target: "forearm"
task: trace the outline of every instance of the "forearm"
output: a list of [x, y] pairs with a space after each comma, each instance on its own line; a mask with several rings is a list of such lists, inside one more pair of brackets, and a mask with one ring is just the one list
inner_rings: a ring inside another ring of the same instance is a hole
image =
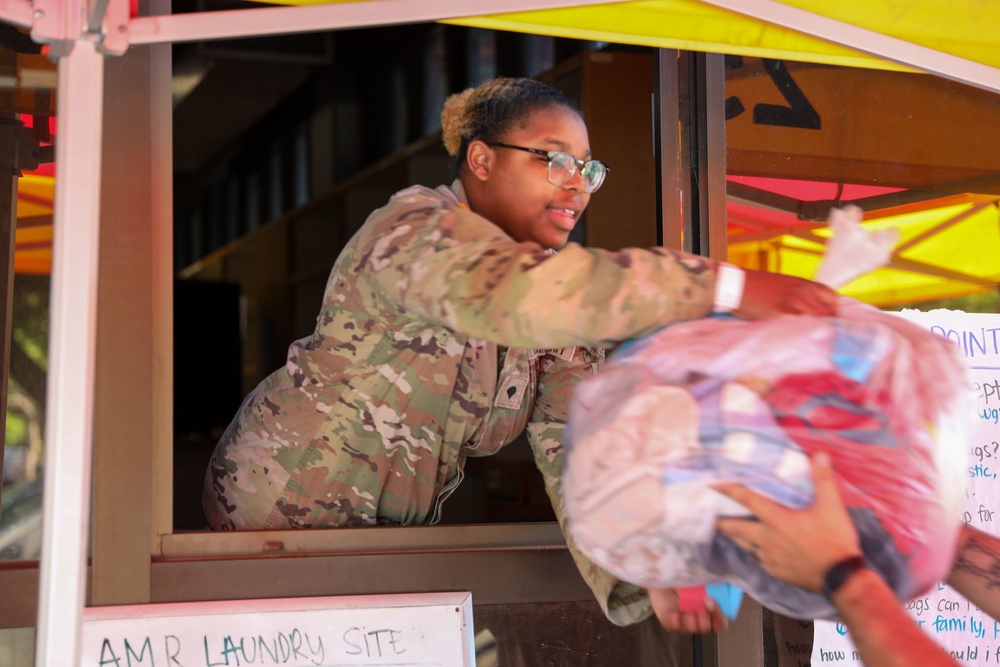
[[960, 533], [956, 556], [947, 583], [953, 588], [994, 619], [1000, 618], [1000, 539], [964, 525]]
[[401, 299], [408, 310], [475, 337], [519, 347], [558, 348], [579, 345], [595, 347], [643, 334], [670, 323], [706, 316], [712, 309], [714, 290], [714, 272], [708, 263], [700, 273], [691, 271], [682, 260], [668, 252], [629, 250], [613, 253], [570, 246], [555, 254], [543, 253], [525, 246], [509, 243], [470, 243], [443, 251], [412, 265], [427, 278], [420, 284], [412, 283]]
[[865, 667], [911, 667], [916, 664], [925, 667], [957, 667], [957, 663], [948, 654], [920, 629], [903, 610], [888, 585], [872, 570], [861, 570], [849, 578], [832, 596], [832, 602], [848, 627]]
[[[709, 259], [666, 249], [627, 249], [616, 253], [570, 245], [554, 254], [535, 244], [515, 243], [487, 221], [468, 212], [441, 210], [430, 212], [428, 219], [413, 214], [413, 225], [374, 225], [355, 254], [376, 271], [366, 272], [367, 287], [392, 306], [474, 337], [515, 347], [560, 348], [580, 345], [595, 347], [641, 335], [672, 322], [705, 317], [713, 308], [717, 264]], [[384, 216], [393, 221], [406, 211]]]

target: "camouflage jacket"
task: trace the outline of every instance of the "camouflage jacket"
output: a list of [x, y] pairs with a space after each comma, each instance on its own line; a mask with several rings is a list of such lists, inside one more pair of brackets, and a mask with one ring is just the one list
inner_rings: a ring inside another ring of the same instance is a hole
[[[332, 270], [313, 335], [292, 343], [285, 366], [268, 377], [247, 397], [216, 449], [207, 472], [203, 506], [214, 529], [260, 529], [434, 523], [439, 519], [442, 503], [462, 479], [465, 458], [493, 454], [525, 430], [566, 536], [560, 493], [562, 438], [572, 388], [578, 380], [594, 372], [604, 357], [602, 345], [644, 333], [671, 321], [701, 317], [711, 309], [716, 271], [709, 260], [665, 249], [610, 252], [570, 245], [554, 254], [533, 243], [517, 243], [491, 222], [469, 210], [458, 181], [450, 188], [413, 187], [395, 194], [386, 206], [374, 212], [341, 253]], [[635, 622], [651, 614], [646, 594], [593, 566], [570, 544], [575, 561], [609, 618], [620, 625]]]

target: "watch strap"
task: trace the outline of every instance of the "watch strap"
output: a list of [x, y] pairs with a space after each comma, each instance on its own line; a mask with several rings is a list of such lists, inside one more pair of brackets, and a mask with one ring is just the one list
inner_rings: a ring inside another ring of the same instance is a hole
[[840, 561], [832, 566], [825, 574], [823, 580], [823, 587], [822, 591], [825, 598], [829, 601], [832, 596], [848, 579], [851, 575], [860, 570], [866, 569], [867, 565], [863, 556], [855, 555]]

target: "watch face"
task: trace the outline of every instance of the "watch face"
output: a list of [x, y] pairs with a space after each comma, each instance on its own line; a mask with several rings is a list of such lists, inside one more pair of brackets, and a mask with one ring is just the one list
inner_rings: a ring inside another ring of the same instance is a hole
[[823, 593], [828, 600], [835, 591], [839, 589], [843, 584], [851, 575], [859, 570], [867, 568], [863, 556], [853, 556], [835, 564], [824, 576]]

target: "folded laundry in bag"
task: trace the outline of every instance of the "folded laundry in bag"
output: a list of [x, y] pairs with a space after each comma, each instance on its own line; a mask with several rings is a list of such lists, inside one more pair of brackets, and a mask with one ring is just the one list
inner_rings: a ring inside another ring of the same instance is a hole
[[835, 609], [822, 597], [774, 579], [751, 556], [714, 529], [718, 516], [748, 516], [747, 509], [711, 488], [719, 482], [742, 483], [788, 507], [803, 508], [814, 500], [808, 457], [822, 450], [830, 455], [844, 501], [857, 528], [866, 560], [883, 576], [901, 600], [917, 596], [945, 577], [952, 559], [964, 491], [965, 430], [971, 407], [967, 369], [954, 343], [898, 317], [842, 296], [837, 317], [785, 316], [756, 322], [717, 316], [670, 326], [619, 348], [601, 371], [577, 387], [570, 410], [563, 482], [564, 503], [572, 534], [581, 550], [597, 564], [626, 581], [648, 587], [686, 587], [730, 581], [773, 610], [793, 617], [836, 619]]

